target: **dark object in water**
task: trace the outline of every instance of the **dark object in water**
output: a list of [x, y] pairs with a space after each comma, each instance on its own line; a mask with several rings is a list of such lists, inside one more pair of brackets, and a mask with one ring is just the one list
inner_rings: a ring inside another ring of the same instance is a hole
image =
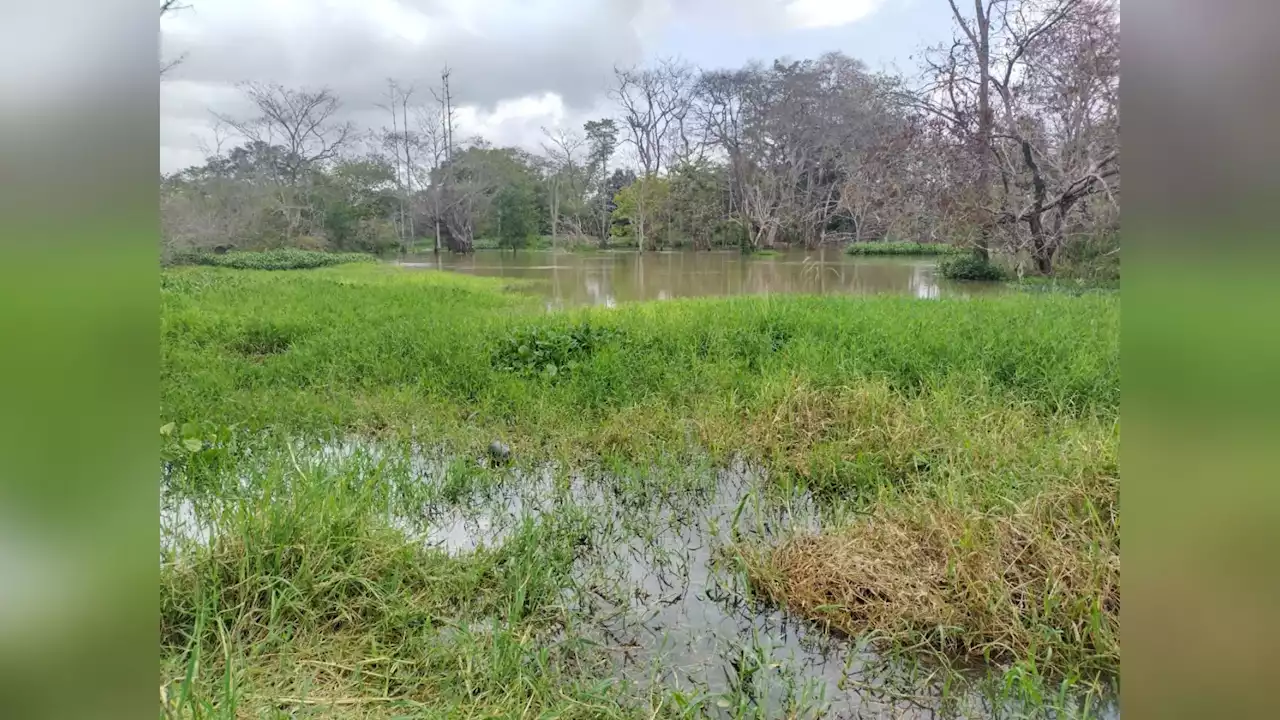
[[488, 447], [489, 456], [496, 462], [504, 462], [510, 458], [510, 447], [498, 440], [493, 440]]

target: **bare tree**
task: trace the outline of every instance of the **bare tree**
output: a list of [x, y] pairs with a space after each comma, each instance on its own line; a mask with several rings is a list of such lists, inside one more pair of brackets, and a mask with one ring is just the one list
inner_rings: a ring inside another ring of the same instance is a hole
[[[974, 179], [975, 193], [978, 202], [984, 202], [990, 192], [991, 144], [994, 124], [990, 100], [991, 80], [990, 56], [991, 52], [991, 14], [997, 4], [1006, 0], [973, 0], [974, 12], [972, 19], [967, 17], [960, 10], [956, 0], [947, 0], [957, 25], [968, 40], [976, 62], [978, 95], [977, 129], [972, 138], [971, 151], [976, 159], [977, 169]], [[986, 261], [989, 257], [990, 222], [984, 218], [976, 241], [975, 252], [979, 258]], [[954, 56], [951, 67], [954, 68]]]
[[317, 210], [308, 203], [305, 186], [311, 174], [322, 170], [356, 139], [354, 125], [336, 118], [342, 104], [332, 92], [324, 88], [318, 90], [290, 89], [277, 84], [243, 83], [240, 87], [255, 108], [256, 114], [245, 119], [214, 113], [217, 119], [252, 143], [271, 150], [274, 161], [267, 166], [274, 182], [280, 212], [286, 219], [286, 236], [290, 241], [300, 234], [304, 221]]
[[256, 114], [248, 118], [236, 118], [215, 112], [215, 117], [249, 140], [283, 148], [284, 154], [279, 180], [282, 184], [297, 185], [309, 170], [318, 168], [338, 157], [345, 147], [355, 139], [355, 126], [337, 118], [342, 102], [328, 89], [292, 89], [273, 83], [247, 82], [238, 86], [256, 109]]
[[543, 132], [547, 139], [541, 144], [549, 162], [547, 180], [550, 221], [552, 236], [552, 247], [556, 247], [559, 234], [562, 201], [565, 193], [581, 197], [581, 189], [579, 183], [579, 168], [576, 156], [587, 140], [579, 133], [558, 129], [554, 132], [543, 127]]
[[991, 81], [999, 97], [1004, 122], [996, 137], [1007, 199], [997, 216], [997, 223], [1011, 226], [1016, 245], [1022, 246], [1016, 225], [1026, 223], [1026, 245], [1040, 273], [1050, 274], [1070, 215], [1085, 198], [1102, 192], [1115, 204], [1115, 182], [1119, 177], [1118, 72], [1118, 18], [1114, 4], [1108, 0], [1048, 0], [1005, 5], [998, 20], [1005, 47], [1002, 73]]
[[[190, 9], [192, 6], [188, 3], [180, 2], [180, 0], [161, 0], [159, 7], [159, 17], [162, 18], [169, 14], [182, 10]], [[177, 57], [169, 61], [161, 61], [160, 72], [161, 77], [182, 63], [185, 59], [185, 54]]]
[[386, 104], [379, 104], [380, 108], [389, 112], [392, 120], [392, 127], [390, 131], [383, 129], [382, 145], [394, 155], [399, 197], [400, 216], [399, 229], [402, 251], [406, 253], [414, 236], [412, 202], [415, 174], [413, 152], [419, 141], [416, 131], [410, 129], [408, 114], [409, 105], [415, 90], [412, 85], [405, 87], [389, 77]]
[[[433, 220], [435, 229], [434, 253], [438, 254], [442, 246], [442, 231], [449, 231], [449, 248], [455, 250], [461, 247], [466, 251], [470, 250], [470, 226], [462, 228], [447, 221], [445, 214], [459, 212], [455, 201], [447, 200], [451, 189], [449, 184], [453, 179], [454, 173], [441, 171], [444, 166], [452, 163], [455, 148], [454, 133], [455, 110], [451, 90], [450, 80], [452, 71], [447, 64], [441, 70], [439, 87], [430, 90], [438, 105], [438, 112], [431, 113], [431, 129], [427, 130], [426, 123], [422, 123], [424, 132], [430, 140], [433, 165], [430, 174], [432, 189]], [[466, 239], [464, 245], [457, 245], [453, 239], [457, 232], [463, 232]]]
[[440, 185], [443, 179], [439, 171], [448, 154], [447, 135], [443, 114], [437, 107], [418, 107], [416, 113], [418, 158], [427, 160], [425, 166], [413, 166], [413, 171], [417, 177], [419, 186], [425, 188], [430, 206], [430, 220], [434, 225], [434, 252], [438, 254], [441, 249], [441, 231], [442, 213]]
[[446, 65], [441, 72], [441, 86], [437, 89], [432, 89], [432, 93], [440, 106], [441, 120], [443, 124], [445, 158], [446, 162], [452, 159], [453, 149], [455, 147], [454, 130], [455, 109], [453, 105], [450, 82], [452, 70]]
[[[622, 119], [627, 132], [626, 141], [637, 153], [643, 177], [659, 175], [665, 161], [686, 156], [691, 149], [685, 122], [690, 112], [695, 78], [691, 67], [679, 60], [666, 58], [650, 68], [615, 68], [615, 85], [611, 93], [622, 111]], [[645, 246], [645, 219], [649, 209], [642, 200], [637, 207], [638, 227], [637, 238], [639, 250], [643, 251]]]

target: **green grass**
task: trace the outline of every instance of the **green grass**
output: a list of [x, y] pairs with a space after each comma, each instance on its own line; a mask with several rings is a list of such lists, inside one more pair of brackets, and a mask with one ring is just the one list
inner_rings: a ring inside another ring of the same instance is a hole
[[[956, 668], [993, 647], [988, 688], [1036, 710], [1067, 702], [1054, 689], [1092, 693], [1118, 671], [1118, 606], [1087, 610], [1118, 581], [1119, 299], [1116, 294], [1021, 294], [972, 300], [779, 296], [694, 299], [546, 314], [536, 298], [501, 292], [502, 281], [366, 264], [286, 274], [213, 268], [176, 268], [161, 272], [161, 419], [174, 496], [207, 498], [215, 539], [168, 558], [162, 569], [162, 670], [188, 716], [218, 716], [237, 698], [256, 709], [300, 694], [351, 701], [340, 716], [676, 716], [695, 697], [667, 686], [640, 696], [609, 681], [616, 675], [571, 627], [579, 620], [560, 599], [578, 585], [571, 571], [584, 528], [599, 521], [571, 504], [482, 551], [454, 556], [424, 549], [387, 522], [388, 507], [447, 507], [501, 488], [502, 479], [468, 464], [496, 437], [512, 445], [515, 470], [555, 460], [557, 467], [626, 477], [639, 469], [716, 467], [742, 457], [770, 471], [761, 498], [785, 487], [812, 493], [824, 508], [821, 533], [748, 538], [723, 550], [763, 599], [874, 643], [886, 657]], [[880, 599], [875, 612], [850, 612], [848, 598], [806, 580], [816, 557], [849, 558], [832, 547], [886, 553], [940, 541], [965, 549], [962, 580], [938, 590], [930, 616], [886, 599], [932, 577], [933, 562], [901, 563], [897, 574], [867, 574], [853, 561], [819, 573]], [[416, 442], [451, 460], [439, 483], [423, 489], [389, 463], [318, 471], [293, 455], [293, 445], [355, 436], [397, 447]], [[658, 487], [620, 481], [611, 502], [648, 507], [665, 493], [687, 493], [679, 471]], [[1031, 598], [1007, 579], [1063, 577]], [[733, 716], [761, 712], [737, 695]], [[1015, 551], [1026, 538], [1040, 538], [1032, 555]], [[959, 686], [965, 673], [944, 675]]]
[[1120, 282], [1118, 278], [1106, 278], [1025, 276], [1019, 279], [1009, 282], [1009, 286], [1021, 291], [1031, 293], [1061, 293], [1077, 295], [1091, 293], [1113, 293], [1119, 290]]
[[922, 256], [939, 255], [952, 255], [965, 252], [963, 248], [943, 243], [925, 243], [901, 241], [883, 241], [881, 242], [868, 242], [852, 244], [846, 247], [845, 252], [850, 255], [918, 255]]
[[222, 254], [204, 252], [181, 255], [174, 259], [174, 265], [200, 265], [240, 269], [271, 270], [311, 269], [351, 263], [376, 262], [375, 256], [359, 253], [335, 253], [305, 250], [293, 248], [259, 251], [235, 251]]
[[552, 713], [572, 718], [626, 715], [609, 704], [614, 697], [599, 685], [600, 652], [578, 642], [542, 643], [565, 616], [561, 601], [585, 519], [568, 512], [542, 522], [524, 521], [504, 543], [458, 557], [421, 546], [384, 520], [397, 501], [395, 486], [381, 475], [279, 464], [251, 474], [250, 490], [205, 509], [201, 514], [211, 528], [209, 542], [182, 541], [168, 548], [161, 566], [161, 671], [170, 713], [177, 717], [235, 717], [234, 705], [249, 709], [279, 708], [270, 717], [286, 717], [283, 708], [309, 713], [334, 710], [360, 717], [387, 717], [405, 713], [431, 717]]

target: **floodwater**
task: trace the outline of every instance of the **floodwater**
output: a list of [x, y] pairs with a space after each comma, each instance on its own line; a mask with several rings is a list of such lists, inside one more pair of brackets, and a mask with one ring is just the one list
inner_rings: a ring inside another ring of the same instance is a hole
[[[856, 640], [840, 636], [752, 596], [733, 546], [768, 546], [792, 534], [814, 532], [832, 517], [807, 492], [782, 488], [758, 468], [739, 462], [726, 467], [594, 475], [566, 474], [549, 465], [533, 471], [509, 470], [499, 480], [448, 498], [432, 491], [445, 485], [449, 459], [420, 447], [404, 450], [354, 440], [303, 450], [304, 465], [327, 466], [394, 483], [404, 501], [387, 505], [387, 522], [421, 544], [456, 555], [502, 544], [525, 523], [586, 517], [587, 537], [574, 569], [575, 586], [564, 600], [574, 619], [555, 642], [569, 634], [607, 652], [633, 697], [673, 690], [707, 698], [710, 717], [731, 717], [746, 702], [762, 717], [874, 717], [923, 718], [943, 716], [941, 692], [920, 675], [928, 668], [901, 669], [882, 661]], [[177, 496], [162, 505], [162, 545], [181, 537], [203, 543], [210, 540], [210, 528], [200, 522], [201, 509]], [[984, 716], [1018, 710], [1007, 706], [996, 708], [976, 692], [951, 698], [964, 708], [959, 715]], [[1103, 717], [1119, 717], [1113, 700], [1100, 709]]]
[[409, 256], [400, 263], [407, 267], [436, 269], [486, 276], [531, 281], [532, 289], [545, 295], [548, 306], [597, 305], [612, 306], [618, 303], [700, 296], [787, 293], [865, 295], [890, 294], [926, 298], [965, 296], [1002, 291], [1000, 283], [951, 282], [936, 275], [937, 257], [849, 256], [834, 246], [810, 251], [801, 249], [783, 250], [772, 256], [745, 256], [735, 250], [638, 252], [631, 250], [569, 252], [548, 250], [480, 250], [470, 255], [430, 254]]

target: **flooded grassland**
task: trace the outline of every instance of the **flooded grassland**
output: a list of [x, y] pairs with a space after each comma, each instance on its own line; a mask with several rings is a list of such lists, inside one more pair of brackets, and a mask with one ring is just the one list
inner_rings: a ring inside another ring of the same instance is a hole
[[1007, 296], [940, 299], [783, 296], [693, 299], [550, 311], [541, 297], [504, 288], [506, 280], [370, 265], [285, 273], [200, 268], [162, 274], [161, 657], [162, 712], [178, 717], [876, 717], [1114, 715], [1119, 663], [1119, 299], [1112, 297]]

